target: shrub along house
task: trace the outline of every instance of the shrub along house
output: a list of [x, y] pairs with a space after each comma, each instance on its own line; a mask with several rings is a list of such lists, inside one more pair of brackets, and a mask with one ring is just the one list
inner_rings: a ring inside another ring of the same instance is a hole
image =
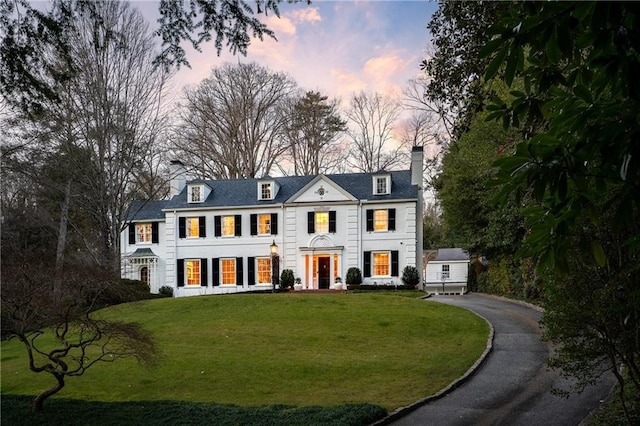
[[[180, 162], [172, 162], [171, 200], [133, 203], [121, 239], [122, 277], [147, 281], [153, 293], [157, 293], [162, 285], [172, 287], [176, 296], [229, 293], [271, 289], [274, 277], [284, 269], [292, 269], [296, 278], [300, 278], [303, 290], [335, 288], [337, 277], [344, 279], [348, 267], [360, 267], [365, 284], [399, 284], [404, 266], [411, 265], [421, 270], [422, 222], [422, 147], [413, 147], [411, 170], [293, 177], [267, 177], [259, 179], [186, 181], [184, 168]], [[277, 257], [272, 256], [271, 245], [277, 248]]]

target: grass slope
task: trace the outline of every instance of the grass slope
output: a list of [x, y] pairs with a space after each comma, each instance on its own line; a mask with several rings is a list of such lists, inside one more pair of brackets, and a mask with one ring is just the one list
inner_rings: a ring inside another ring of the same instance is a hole
[[[483, 320], [462, 309], [393, 294], [364, 293], [322, 294], [278, 294], [214, 296], [145, 301], [116, 306], [97, 312], [100, 316], [126, 321], [139, 321], [157, 337], [162, 359], [154, 368], [139, 367], [132, 359], [94, 366], [80, 379], [71, 378], [58, 397], [107, 402], [164, 400], [258, 406], [273, 404], [304, 406], [325, 406], [367, 403], [379, 405], [389, 410], [409, 404], [444, 387], [465, 372], [484, 350], [489, 328]], [[2, 394], [34, 395], [53, 384], [50, 377], [28, 371], [25, 351], [17, 341], [2, 342]]]

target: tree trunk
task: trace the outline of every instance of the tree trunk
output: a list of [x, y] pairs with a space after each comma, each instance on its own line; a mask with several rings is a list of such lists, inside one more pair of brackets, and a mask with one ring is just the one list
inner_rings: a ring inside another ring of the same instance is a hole
[[36, 397], [33, 402], [32, 407], [32, 413], [38, 413], [42, 411], [44, 401], [49, 397], [59, 392], [63, 388], [65, 384], [64, 379], [64, 375], [60, 374], [53, 374], [57, 381], [55, 385], [51, 388], [43, 392]]
[[63, 265], [64, 253], [66, 246], [66, 242], [68, 223], [68, 217], [71, 195], [71, 179], [69, 179], [66, 185], [65, 190], [64, 199], [61, 206], [61, 213], [56, 254], [56, 269], [61, 269]]

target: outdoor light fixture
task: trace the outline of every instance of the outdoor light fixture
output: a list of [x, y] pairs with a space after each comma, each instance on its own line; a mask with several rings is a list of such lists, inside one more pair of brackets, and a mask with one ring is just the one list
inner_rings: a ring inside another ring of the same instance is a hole
[[272, 292], [276, 293], [276, 287], [279, 283], [279, 256], [277, 251], [278, 247], [274, 239], [273, 242], [270, 246], [271, 255], [272, 275]]

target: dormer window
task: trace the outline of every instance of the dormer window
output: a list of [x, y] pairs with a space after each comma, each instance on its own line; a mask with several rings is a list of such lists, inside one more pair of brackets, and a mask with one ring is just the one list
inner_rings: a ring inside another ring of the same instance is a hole
[[391, 182], [390, 175], [385, 175], [381, 176], [373, 176], [373, 195], [385, 195], [390, 194], [391, 190]]
[[257, 196], [258, 200], [274, 200], [278, 191], [278, 187], [275, 181], [271, 180], [265, 180], [261, 181], [258, 181], [257, 186]]
[[261, 183], [261, 199], [265, 200], [269, 200], [272, 199], [272, 187], [271, 183]]
[[205, 194], [204, 185], [199, 184], [197, 185], [188, 185], [188, 203], [199, 203], [204, 202]]

